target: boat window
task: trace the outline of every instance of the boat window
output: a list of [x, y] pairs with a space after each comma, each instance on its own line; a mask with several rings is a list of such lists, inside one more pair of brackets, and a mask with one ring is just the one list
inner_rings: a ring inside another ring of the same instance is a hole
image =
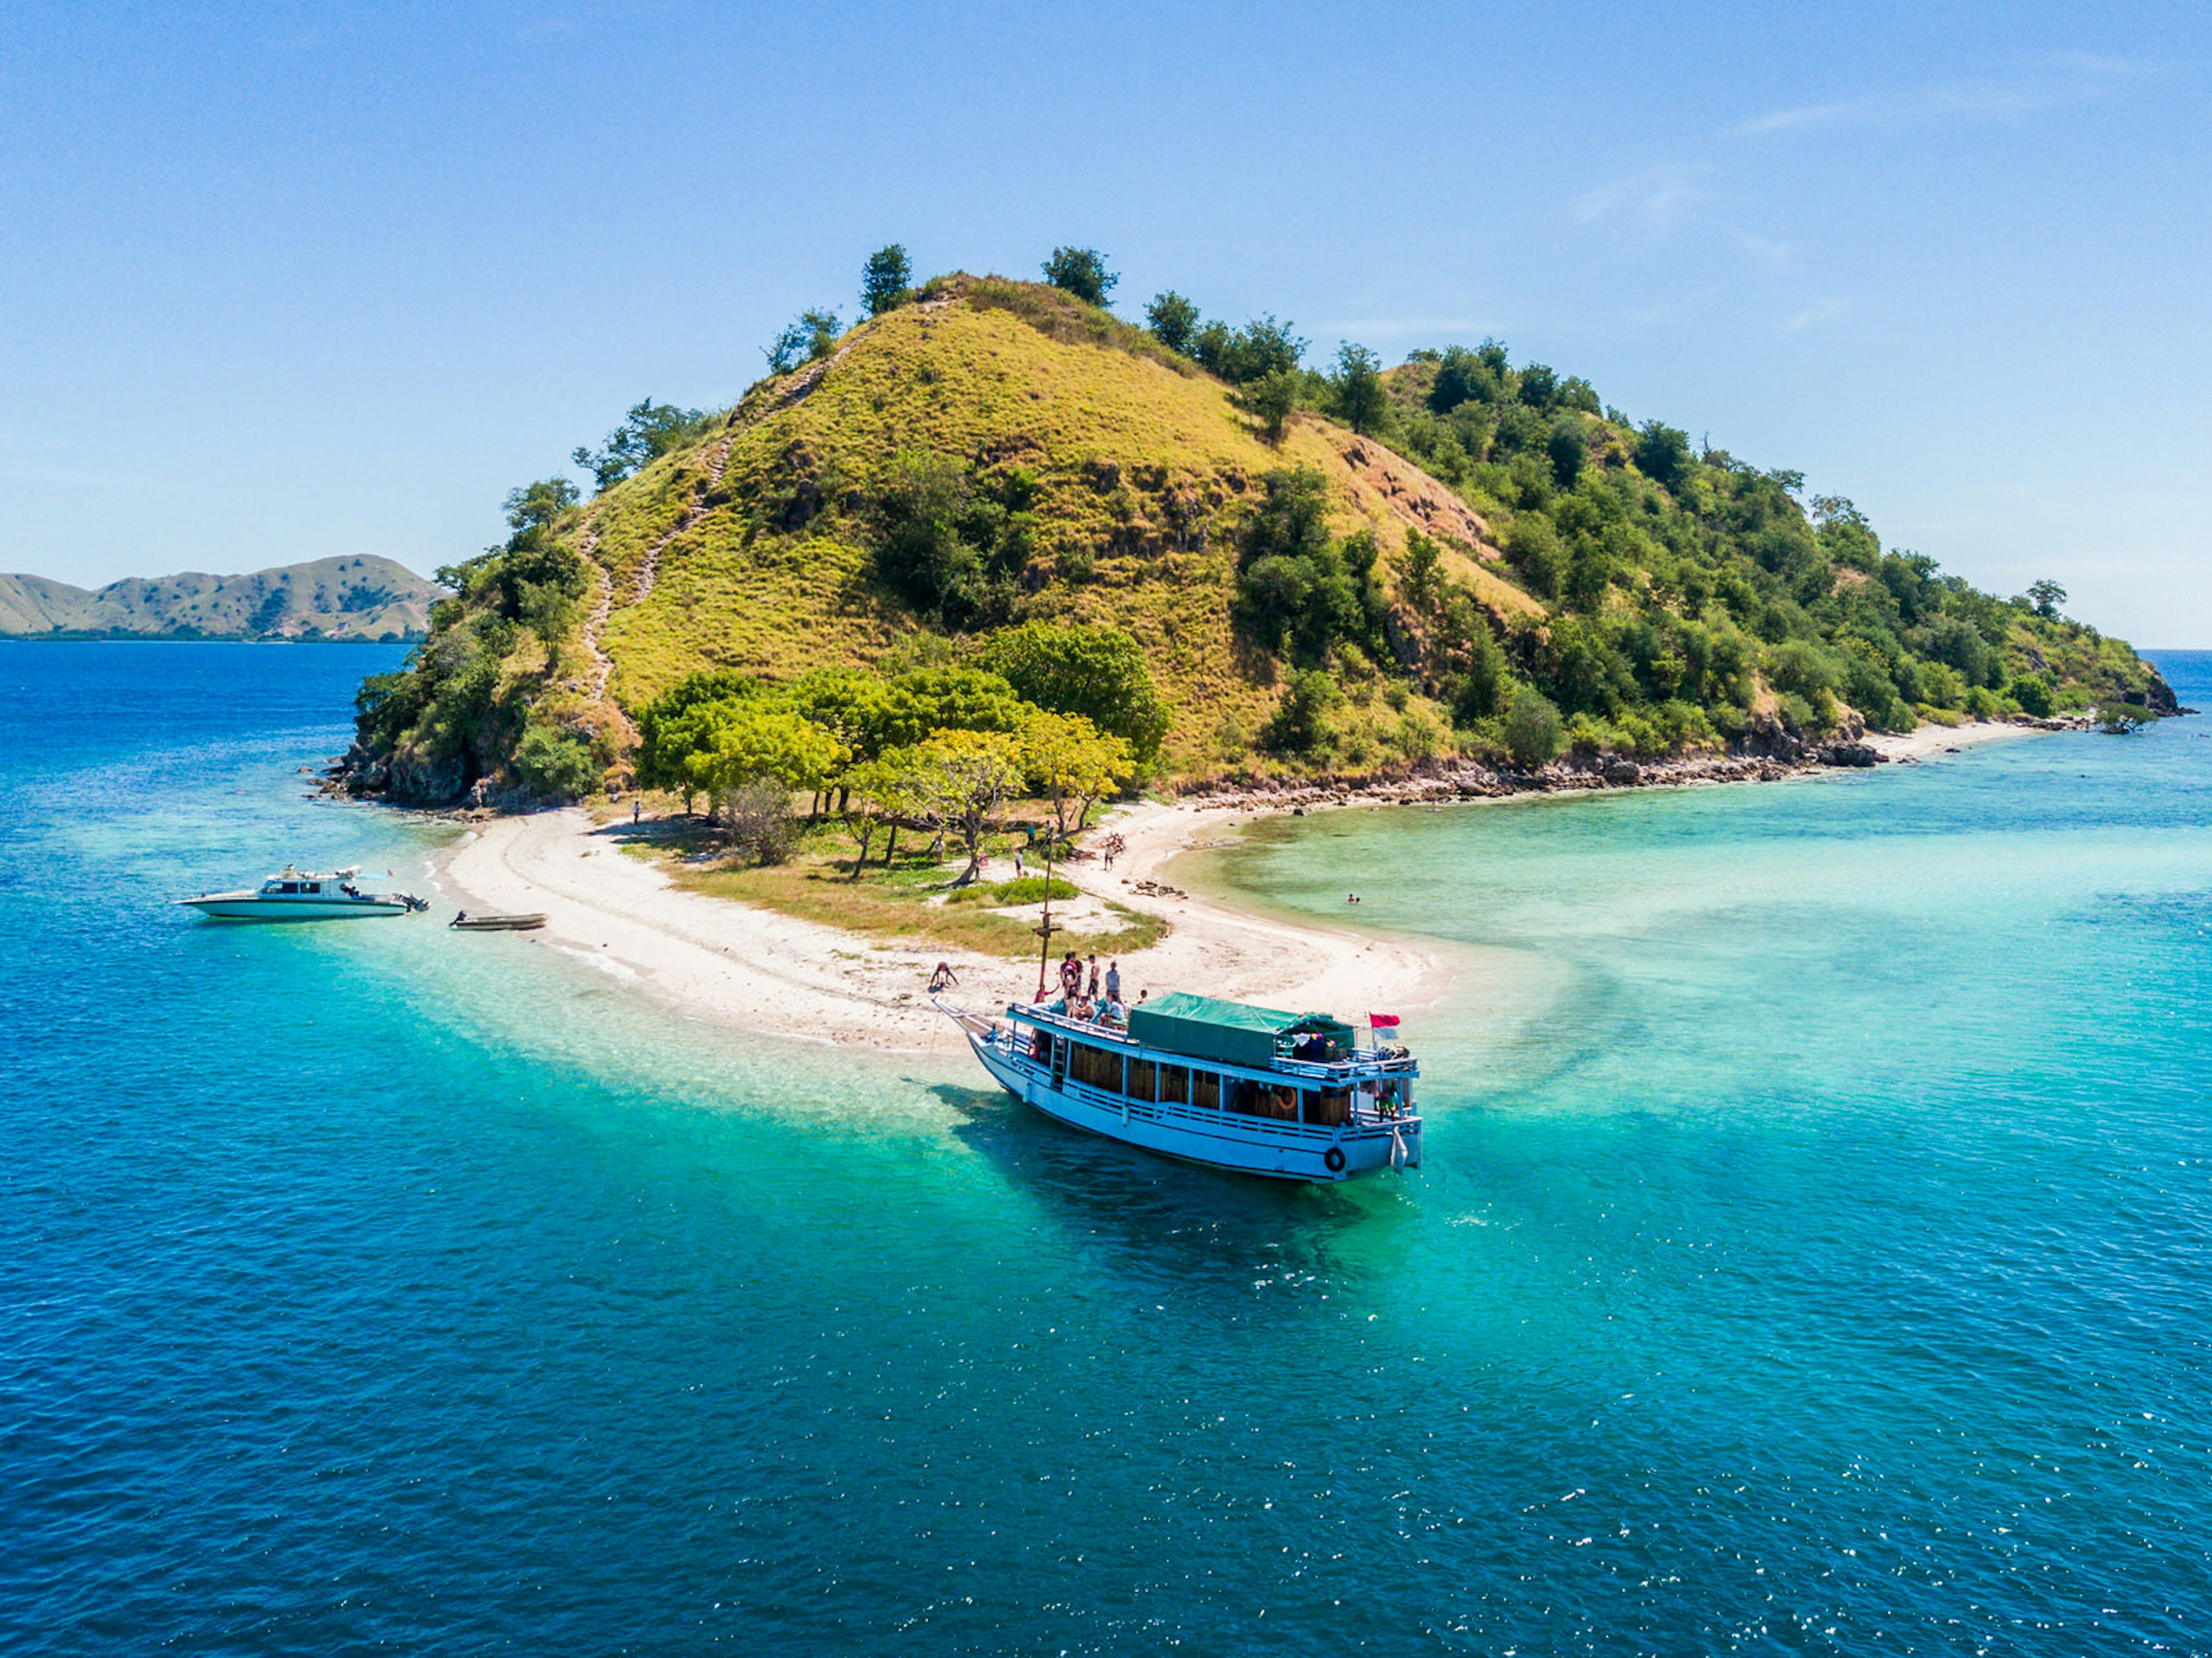
[[1073, 1044], [1068, 1070], [1071, 1079], [1100, 1090], [1117, 1094], [1122, 1092], [1122, 1056], [1087, 1044]]
[[1259, 1083], [1240, 1078], [1235, 1084], [1229, 1109], [1246, 1114], [1283, 1121], [1297, 1121], [1298, 1114], [1298, 1095], [1300, 1091], [1286, 1084]]
[[307, 893], [313, 894], [320, 894], [322, 885], [319, 883], [307, 883], [302, 884], [302, 890]]
[[299, 891], [299, 884], [295, 882], [287, 882], [281, 884], [279, 890], [283, 893], [295, 894]]
[[1186, 1066], [1162, 1064], [1158, 1066], [1158, 1098], [1162, 1102], [1187, 1103], [1189, 1099], [1190, 1072]]
[[1133, 1098], [1146, 1101], [1157, 1099], [1156, 1064], [1152, 1060], [1133, 1060], [1130, 1062], [1128, 1094]]
[[1194, 1071], [1191, 1074], [1192, 1089], [1191, 1101], [1194, 1105], [1206, 1109], [1218, 1109], [1221, 1104], [1220, 1077], [1218, 1073], [1206, 1071]]

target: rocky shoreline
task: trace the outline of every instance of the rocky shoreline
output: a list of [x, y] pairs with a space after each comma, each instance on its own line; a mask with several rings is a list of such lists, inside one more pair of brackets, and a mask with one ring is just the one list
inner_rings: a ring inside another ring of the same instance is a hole
[[[1435, 805], [1458, 800], [1642, 787], [1681, 787], [1729, 783], [1767, 782], [1823, 771], [1868, 768], [1887, 763], [1919, 764], [1917, 758], [1887, 755], [1862, 732], [1827, 741], [1806, 741], [1784, 732], [1766, 736], [1755, 750], [1640, 761], [1613, 754], [1572, 754], [1534, 769], [1495, 768], [1466, 760], [1401, 776], [1327, 777], [1311, 780], [1241, 779], [1201, 784], [1176, 796], [1176, 804], [1202, 810], [1221, 806], [1303, 814], [1310, 808], [1363, 804]], [[2094, 723], [2085, 714], [2039, 719], [2024, 716], [2002, 723], [2023, 732], [2087, 731]]]

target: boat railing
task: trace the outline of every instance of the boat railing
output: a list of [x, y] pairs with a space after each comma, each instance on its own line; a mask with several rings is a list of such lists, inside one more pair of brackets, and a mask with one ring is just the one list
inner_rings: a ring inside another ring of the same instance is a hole
[[[1417, 1061], [1401, 1047], [1395, 1044], [1354, 1049], [1344, 1058], [1330, 1060], [1301, 1060], [1279, 1053], [1266, 1067], [1245, 1066], [1320, 1082], [1341, 1081], [1352, 1076], [1417, 1074]], [[1109, 1040], [1133, 1047], [1143, 1047], [1121, 1025], [1076, 1017], [1046, 1004], [1009, 1004], [1008, 1015], [1018, 1015], [1022, 1021], [1092, 1041]], [[939, 1004], [941, 1009], [963, 1023], [975, 1017]]]

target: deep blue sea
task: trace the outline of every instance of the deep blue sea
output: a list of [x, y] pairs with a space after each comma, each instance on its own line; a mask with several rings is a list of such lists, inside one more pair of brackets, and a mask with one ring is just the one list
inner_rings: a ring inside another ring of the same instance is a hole
[[[1759, 786], [1279, 819], [1193, 863], [1191, 878], [1266, 904], [1386, 928], [1437, 939], [1461, 969], [1447, 1005], [1408, 1029], [1425, 1061], [1428, 1167], [1346, 1190], [1292, 1190], [1205, 1174], [1077, 1137], [983, 1090], [954, 1057], [887, 1062], [708, 1030], [525, 938], [458, 937], [425, 919], [314, 928], [226, 929], [163, 901], [299, 860], [358, 863], [418, 886], [441, 829], [306, 795], [301, 768], [343, 746], [353, 686], [392, 649], [91, 643], [0, 647], [0, 1641], [6, 1653], [1342, 1652], [1539, 1654], [2212, 1652], [2212, 720], [1998, 743], [1929, 764]], [[2212, 709], [2212, 654], [2163, 659], [2185, 701]]]

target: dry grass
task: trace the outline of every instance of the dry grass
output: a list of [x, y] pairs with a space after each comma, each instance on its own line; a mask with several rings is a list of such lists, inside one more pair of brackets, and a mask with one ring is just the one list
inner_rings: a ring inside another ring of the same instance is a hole
[[[1036, 955], [1040, 939], [1031, 923], [969, 903], [932, 902], [946, 896], [962, 865], [920, 857], [897, 857], [888, 872], [882, 867], [879, 850], [858, 882], [850, 878], [852, 847], [836, 830], [817, 830], [789, 864], [763, 868], [730, 859], [707, 831], [664, 824], [653, 836], [629, 843], [624, 850], [661, 864], [678, 887], [849, 932], [880, 944], [919, 944], [1013, 959]], [[1076, 948], [1085, 952], [1133, 954], [1156, 944], [1170, 929], [1165, 920], [1107, 902], [1118, 926], [1092, 932], [1054, 930], [1055, 949]]]
[[[1402, 546], [1410, 507], [1346, 459], [1363, 441], [1316, 417], [1297, 420], [1279, 449], [1264, 444], [1219, 384], [1128, 325], [1050, 288], [982, 277], [956, 280], [951, 304], [902, 307], [855, 329], [803, 398], [787, 402], [799, 377], [769, 382], [748, 397], [732, 428], [660, 461], [592, 504], [596, 555], [614, 577], [616, 603], [602, 641], [615, 665], [611, 691], [633, 708], [701, 666], [734, 666], [781, 678], [820, 664], [872, 664], [914, 627], [910, 617], [872, 590], [861, 506], [891, 456], [916, 447], [957, 458], [984, 471], [1018, 464], [1036, 474], [1042, 587], [1030, 599], [1036, 615], [1119, 625], [1141, 644], [1175, 714], [1167, 755], [1178, 770], [1218, 763], [1224, 730], [1256, 731], [1274, 708], [1278, 665], [1237, 646], [1230, 624], [1233, 537], [1268, 470], [1309, 464], [1332, 481], [1345, 530], [1371, 524], [1389, 553]], [[1502, 609], [1531, 602], [1484, 568], [1486, 548], [1466, 545], [1452, 572]], [[704, 510], [663, 549], [653, 594], [633, 604], [639, 561], [696, 503]], [[709, 489], [703, 459], [723, 439], [731, 444], [720, 485]], [[1389, 457], [1394, 473], [1448, 495], [1409, 464]]]

